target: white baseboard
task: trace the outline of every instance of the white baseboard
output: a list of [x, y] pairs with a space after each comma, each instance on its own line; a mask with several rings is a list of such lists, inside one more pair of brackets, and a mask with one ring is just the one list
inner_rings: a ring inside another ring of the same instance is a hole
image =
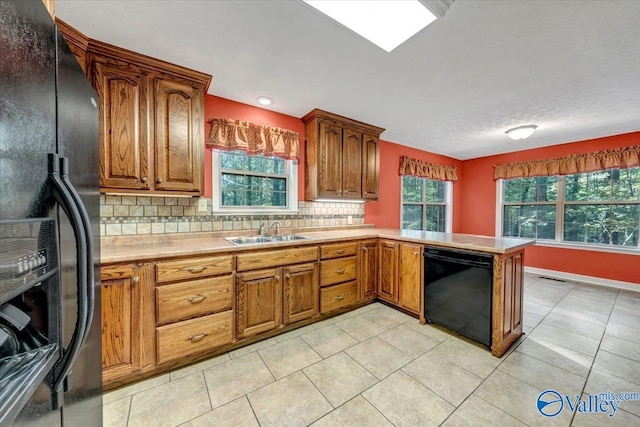
[[527, 273], [554, 278], [572, 281], [576, 281], [586, 283], [609, 287], [640, 292], [640, 284], [590, 276], [576, 274], [553, 270], [551, 270], [525, 266], [524, 271]]

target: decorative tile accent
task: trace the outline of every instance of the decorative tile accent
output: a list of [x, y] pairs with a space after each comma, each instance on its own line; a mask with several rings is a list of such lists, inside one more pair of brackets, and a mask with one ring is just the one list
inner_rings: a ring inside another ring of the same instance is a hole
[[247, 230], [258, 229], [261, 223], [267, 224], [278, 220], [283, 228], [300, 227], [329, 226], [359, 225], [364, 224], [364, 203], [315, 202], [299, 201], [299, 213], [288, 215], [213, 215], [211, 211], [211, 200], [207, 199], [208, 203], [207, 212], [199, 212], [197, 208], [198, 198], [178, 197], [100, 195], [100, 211], [101, 235], [111, 235], [136, 234], [132, 232], [137, 223], [137, 234], [164, 234], [230, 230]]

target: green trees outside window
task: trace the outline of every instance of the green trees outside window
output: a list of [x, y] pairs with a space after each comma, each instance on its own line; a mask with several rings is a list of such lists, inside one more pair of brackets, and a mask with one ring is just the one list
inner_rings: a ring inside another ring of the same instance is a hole
[[402, 229], [414, 230], [437, 231], [444, 232], [446, 228], [446, 182], [405, 175], [402, 178]]
[[504, 181], [503, 204], [503, 235], [593, 244], [638, 247], [640, 230], [640, 167], [639, 168], [614, 169], [556, 177], [519, 178]]
[[250, 155], [242, 151], [220, 152], [220, 189], [222, 198], [221, 205], [225, 207], [287, 207], [288, 176], [286, 168], [286, 160], [275, 157], [266, 157], [260, 154], [256, 155]]

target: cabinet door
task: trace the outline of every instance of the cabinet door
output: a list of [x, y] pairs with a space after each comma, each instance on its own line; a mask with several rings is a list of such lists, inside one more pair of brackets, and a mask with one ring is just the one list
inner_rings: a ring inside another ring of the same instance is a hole
[[247, 272], [237, 275], [237, 284], [236, 288], [237, 296], [237, 338], [244, 338], [277, 328], [282, 324], [282, 284], [281, 280], [282, 268]]
[[319, 123], [319, 141], [318, 178], [318, 197], [335, 198], [342, 196], [342, 130], [341, 126], [333, 122], [322, 120]]
[[419, 314], [421, 310], [421, 294], [422, 280], [422, 253], [423, 249], [422, 245], [407, 243], [400, 243], [400, 250], [399, 285], [399, 292], [398, 299], [400, 307], [404, 308], [414, 313]]
[[493, 328], [491, 346], [493, 355], [500, 357], [518, 337], [522, 336], [523, 284], [523, 255], [521, 251], [516, 253], [502, 256], [494, 256], [494, 263], [493, 304], [492, 323]]
[[358, 273], [359, 299], [371, 299], [376, 298], [377, 294], [378, 272], [378, 264], [377, 241], [367, 241], [360, 244], [358, 254]]
[[379, 268], [380, 270], [378, 286], [378, 296], [382, 299], [386, 300], [395, 304], [398, 302], [398, 260], [399, 244], [396, 242], [382, 240], [379, 246], [380, 257]]
[[344, 126], [343, 131], [342, 162], [343, 160], [342, 171], [342, 197], [346, 198], [361, 199], [362, 168], [362, 132]]
[[121, 189], [149, 189], [150, 182], [150, 152], [148, 115], [149, 107], [147, 78], [133, 71], [93, 60], [92, 81], [100, 100], [100, 186], [104, 188]]
[[315, 316], [319, 310], [319, 289], [318, 266], [317, 262], [308, 264], [298, 265], [284, 268], [284, 324], [292, 323]]
[[129, 266], [121, 267], [106, 267], [101, 270], [101, 298], [102, 352], [103, 382], [107, 383], [118, 378], [124, 377], [138, 370], [140, 366], [140, 330], [141, 326], [139, 304], [140, 292], [138, 268]]
[[362, 137], [362, 199], [378, 199], [379, 174], [380, 163], [379, 154], [379, 141], [377, 136], [365, 133]]
[[155, 139], [156, 161], [155, 186], [156, 190], [166, 190], [192, 192], [199, 195], [202, 188], [202, 180], [204, 163], [203, 144], [201, 132], [203, 127], [201, 120], [203, 105], [202, 91], [188, 84], [161, 79], [155, 79]]

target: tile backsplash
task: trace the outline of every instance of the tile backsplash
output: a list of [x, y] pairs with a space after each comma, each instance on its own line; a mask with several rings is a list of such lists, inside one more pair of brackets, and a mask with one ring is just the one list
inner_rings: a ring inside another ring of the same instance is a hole
[[207, 212], [198, 212], [198, 198], [121, 195], [104, 195], [100, 195], [100, 236], [161, 234], [258, 229], [262, 222], [267, 226], [273, 221], [279, 221], [283, 228], [296, 227], [339, 226], [364, 224], [364, 203], [332, 202], [317, 202], [299, 201], [299, 212], [295, 214], [257, 215], [231, 215], [211, 214], [211, 199], [207, 199]]

